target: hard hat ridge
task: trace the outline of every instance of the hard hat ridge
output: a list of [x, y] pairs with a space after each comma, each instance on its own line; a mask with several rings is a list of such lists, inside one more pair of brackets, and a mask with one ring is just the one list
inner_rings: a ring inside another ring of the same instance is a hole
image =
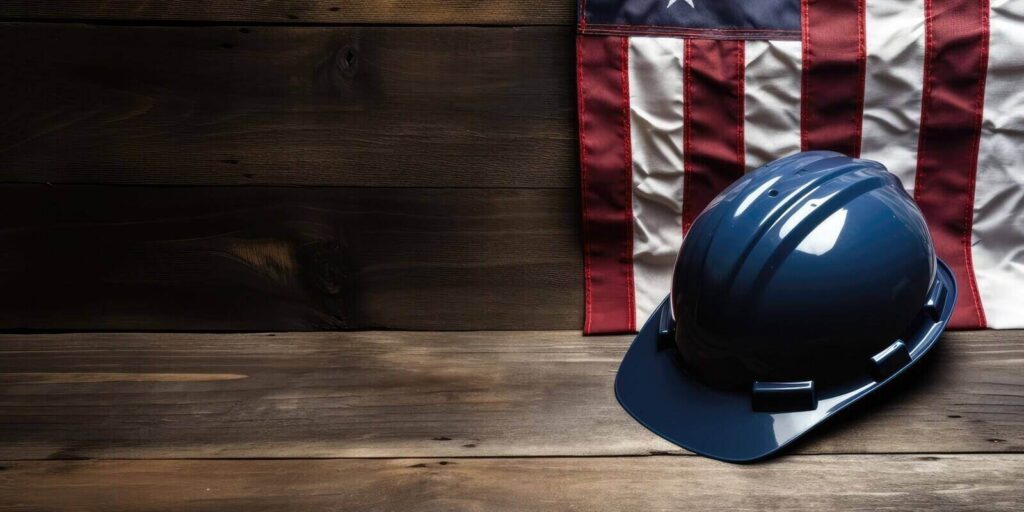
[[[914, 256], [902, 270], [929, 269], [928, 260], [934, 258], [924, 227], [924, 222], [896, 178], [875, 162], [853, 159], [833, 153], [819, 152], [781, 160], [747, 175], [696, 220], [684, 242], [674, 279], [674, 308], [681, 320], [676, 339], [681, 356], [692, 373], [706, 383], [722, 387], [748, 386], [755, 380], [824, 380], [862, 371], [859, 363], [890, 344], [912, 320], [930, 287], [933, 271], [920, 273], [900, 287], [906, 276], [884, 270], [874, 280], [882, 287], [870, 296], [883, 303], [885, 290], [897, 290], [902, 306], [852, 321], [851, 315], [864, 302], [858, 278], [850, 279], [849, 271], [871, 271], [878, 256], [864, 251], [883, 250], [892, 245]], [[877, 228], [892, 235], [881, 240], [848, 242], [850, 215], [858, 212], [871, 218]], [[875, 215], [895, 207], [905, 210], [901, 216]], [[813, 324], [813, 329], [800, 328], [800, 324]], [[794, 279], [785, 279], [786, 274], [797, 274]]]

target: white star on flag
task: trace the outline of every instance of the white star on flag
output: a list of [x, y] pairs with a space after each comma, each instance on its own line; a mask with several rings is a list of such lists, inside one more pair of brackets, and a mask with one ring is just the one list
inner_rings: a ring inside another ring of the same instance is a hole
[[[691, 8], [695, 8], [694, 1], [695, 0], [684, 0], [684, 2], [688, 4]], [[679, 0], [668, 0], [668, 3], [667, 8], [670, 8], [673, 4], [677, 2]]]

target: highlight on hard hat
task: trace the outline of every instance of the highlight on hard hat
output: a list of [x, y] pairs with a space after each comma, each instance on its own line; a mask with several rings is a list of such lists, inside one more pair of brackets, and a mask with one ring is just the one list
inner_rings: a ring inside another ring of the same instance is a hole
[[935, 343], [951, 315], [957, 289], [951, 270], [938, 259], [923, 215], [896, 177], [880, 163], [817, 150], [788, 156], [751, 172], [720, 193], [697, 218], [685, 236], [675, 267], [670, 294], [644, 325], [622, 361], [615, 382], [616, 397], [627, 412], [656, 434], [695, 453], [730, 462], [750, 462], [769, 456], [836, 413], [888, 383], [918, 361]]

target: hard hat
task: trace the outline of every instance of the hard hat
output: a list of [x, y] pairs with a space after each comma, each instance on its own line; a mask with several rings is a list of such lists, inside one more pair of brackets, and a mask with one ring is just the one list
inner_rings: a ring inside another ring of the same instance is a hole
[[686, 235], [674, 271], [671, 295], [659, 306], [631, 345], [617, 373], [615, 388], [620, 404], [637, 420], [662, 437], [698, 454], [731, 462], [750, 462], [772, 454], [831, 416], [879, 388], [912, 366], [934, 345], [951, 315], [957, 288], [949, 267], [937, 259], [924, 217], [898, 179], [877, 162], [850, 158], [831, 151], [797, 153], [755, 170], [728, 187], [699, 215]]

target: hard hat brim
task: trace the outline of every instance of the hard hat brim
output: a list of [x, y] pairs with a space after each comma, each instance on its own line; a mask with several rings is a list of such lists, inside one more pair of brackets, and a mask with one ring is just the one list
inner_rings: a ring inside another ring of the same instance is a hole
[[725, 391], [712, 388], [698, 382], [683, 369], [674, 343], [658, 343], [659, 320], [664, 309], [671, 307], [668, 298], [661, 304], [642, 328], [625, 355], [618, 371], [615, 383], [616, 397], [623, 408], [638, 421], [659, 436], [697, 454], [729, 462], [752, 462], [770, 456], [830, 417], [878, 389], [904, 372], [934, 346], [951, 316], [956, 299], [956, 283], [950, 270], [941, 260], [937, 260], [936, 275], [929, 296], [916, 323], [903, 341], [909, 352], [909, 361], [879, 381], [873, 377], [866, 360], [864, 374], [840, 383], [819, 386], [815, 389], [817, 404], [815, 409], [793, 412], [760, 412], [753, 410], [750, 391]]

